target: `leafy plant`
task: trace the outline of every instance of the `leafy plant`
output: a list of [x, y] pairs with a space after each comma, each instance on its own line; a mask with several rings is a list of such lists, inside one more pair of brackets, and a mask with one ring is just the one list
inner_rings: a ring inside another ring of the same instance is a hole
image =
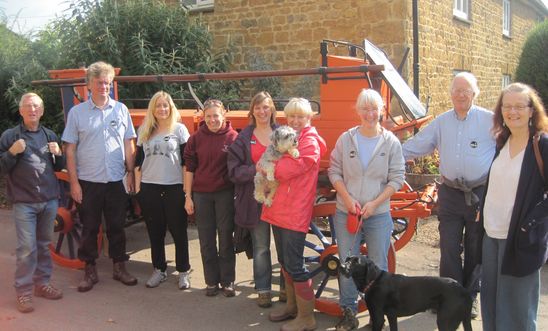
[[421, 174], [439, 174], [439, 155], [437, 151], [433, 152], [435, 153], [418, 158], [414, 160], [414, 164], [411, 165], [409, 171], [410, 173]]
[[544, 105], [548, 105], [548, 58], [547, 54], [548, 46], [548, 20], [544, 20], [531, 30], [523, 47], [516, 72], [515, 76], [516, 80], [533, 86], [539, 93]]

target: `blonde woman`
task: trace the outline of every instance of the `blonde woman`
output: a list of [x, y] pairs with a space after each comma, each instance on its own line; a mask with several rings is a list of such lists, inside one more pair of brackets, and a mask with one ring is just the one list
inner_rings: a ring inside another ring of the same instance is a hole
[[[292, 98], [284, 108], [287, 124], [298, 132], [298, 148], [300, 155], [297, 159], [285, 154], [277, 163], [275, 167], [275, 178], [279, 181], [279, 185], [270, 207], [263, 205], [261, 219], [272, 225], [273, 233], [278, 257], [286, 283], [287, 303], [281, 310], [270, 313], [269, 319], [274, 322], [295, 319], [282, 326], [281, 330], [314, 330], [316, 326], [314, 311], [315, 300], [310, 277], [303, 259], [305, 240], [311, 220], [316, 191], [320, 159], [327, 149], [325, 142], [311, 124], [313, 113], [311, 106], [308, 100], [301, 98]], [[264, 170], [257, 166], [257, 171], [264, 172]]]
[[190, 267], [189, 260], [187, 226], [187, 214], [184, 208], [185, 200], [183, 185], [184, 162], [182, 157], [184, 148], [189, 137], [189, 133], [184, 124], [178, 122], [179, 114], [171, 97], [167, 92], [159, 91], [150, 100], [147, 112], [143, 123], [138, 131], [136, 174], [136, 184], [137, 196], [145, 221], [151, 245], [153, 267], [154, 271], [146, 283], [147, 287], [151, 288], [156, 287], [167, 278], [167, 267], [164, 242], [167, 228], [169, 229], [175, 244], [175, 251], [176, 269], [179, 273], [178, 285], [179, 289], [186, 289], [190, 288], [189, 273]]

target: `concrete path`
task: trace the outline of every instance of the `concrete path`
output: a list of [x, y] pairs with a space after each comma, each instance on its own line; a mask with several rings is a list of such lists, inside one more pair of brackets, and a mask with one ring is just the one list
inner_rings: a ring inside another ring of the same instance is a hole
[[[174, 249], [169, 236], [167, 250], [170, 278], [156, 289], [147, 289], [144, 284], [152, 269], [148, 241], [144, 224], [139, 223], [127, 228], [128, 248], [132, 258], [127, 268], [139, 278], [139, 285], [129, 288], [112, 279], [112, 266], [110, 260], [104, 257], [98, 260], [99, 283], [89, 293], [78, 293], [76, 287], [82, 275], [82, 271], [63, 268], [58, 266], [54, 267], [52, 283], [64, 291], [64, 298], [58, 301], [48, 301], [41, 298], [34, 298], [35, 312], [28, 314], [21, 314], [16, 310], [14, 290], [12, 286], [15, 261], [15, 231], [9, 210], [0, 210], [0, 330], [6, 331], [17, 330], [57, 331], [62, 330], [106, 330], [110, 331], [121, 330], [278, 330], [282, 325], [268, 322], [268, 312], [281, 305], [275, 302], [274, 308], [263, 309], [256, 306], [252, 280], [252, 263], [241, 253], [237, 259], [237, 295], [233, 298], [226, 298], [221, 295], [211, 298], [205, 296], [203, 276], [196, 227], [189, 227], [192, 274], [190, 291], [177, 290], [175, 271], [173, 267]], [[398, 253], [398, 272], [410, 275], [428, 274], [436, 275], [438, 254], [434, 248], [418, 243], [412, 242]], [[423, 313], [399, 320], [400, 331], [425, 331], [436, 330], [435, 316], [429, 313]], [[548, 330], [548, 287], [544, 285], [542, 291], [538, 330]], [[333, 330], [338, 318], [316, 312], [318, 330]], [[334, 297], [337, 293], [336, 281], [330, 281], [325, 293]], [[368, 320], [367, 313], [361, 313], [359, 317], [362, 331]], [[548, 280], [548, 271], [546, 267], [541, 274], [545, 285]], [[473, 321], [474, 330], [481, 330], [481, 321]]]

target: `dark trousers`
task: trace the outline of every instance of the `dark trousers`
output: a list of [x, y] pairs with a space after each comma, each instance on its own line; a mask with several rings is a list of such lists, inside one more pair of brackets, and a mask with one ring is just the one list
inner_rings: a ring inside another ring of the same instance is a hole
[[293, 281], [298, 282], [303, 282], [308, 281], [309, 277], [308, 271], [304, 263], [304, 250], [306, 233], [291, 230], [272, 225], [274, 239], [279, 262], [284, 270], [290, 275]]
[[166, 228], [170, 232], [175, 244], [175, 250], [176, 270], [180, 272], [185, 272], [190, 269], [188, 244], [187, 225], [187, 214], [184, 208], [185, 200], [183, 188], [183, 184], [169, 185], [163, 185], [142, 183], [140, 192], [136, 195], [145, 220], [151, 245], [152, 261], [154, 268], [164, 271], [168, 268], [165, 255], [165, 244]]
[[88, 264], [94, 264], [98, 256], [97, 238], [103, 215], [106, 223], [106, 232], [109, 243], [109, 255], [115, 263], [127, 261], [129, 257], [126, 253], [126, 239], [124, 229], [126, 217], [126, 207], [128, 196], [125, 191], [122, 181], [103, 183], [97, 183], [79, 180], [82, 190], [83, 201], [78, 207], [80, 219], [83, 226], [82, 237], [82, 241], [78, 251], [78, 258]]
[[[234, 201], [233, 188], [219, 191], [204, 193], [194, 192], [193, 196], [197, 226], [200, 244], [200, 248], [206, 284], [212, 286], [219, 284], [223, 285], [227, 285], [235, 280], [235, 255], [233, 243], [234, 221]], [[217, 249], [217, 235], [218, 237], [219, 246]]]
[[[476, 222], [477, 204], [472, 206], [467, 206], [465, 202], [464, 193], [457, 189], [451, 188], [446, 185], [441, 185], [438, 192], [438, 211], [440, 242], [440, 276], [452, 278], [464, 286], [471, 285], [471, 289], [477, 294], [479, 291], [479, 279], [472, 284], [468, 284], [471, 278], [475, 266], [479, 264], [479, 255], [476, 253], [481, 249], [482, 229], [480, 222]], [[479, 197], [483, 195], [484, 186], [474, 189], [474, 193]], [[464, 261], [461, 257], [464, 251]]]

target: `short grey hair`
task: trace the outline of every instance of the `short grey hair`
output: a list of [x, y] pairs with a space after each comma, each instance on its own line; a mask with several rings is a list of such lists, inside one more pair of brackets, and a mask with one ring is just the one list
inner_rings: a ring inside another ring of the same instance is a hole
[[42, 98], [37, 94], [33, 92], [29, 92], [22, 95], [19, 101], [19, 108], [23, 108], [23, 104], [26, 99], [34, 97], [38, 99], [40, 104], [40, 108], [44, 109], [44, 104]]
[[364, 89], [363, 88], [358, 96], [356, 103], [356, 110], [358, 110], [362, 108], [366, 105], [375, 105], [379, 111], [380, 110], [384, 107], [384, 102], [382, 97], [376, 90], [372, 89]]
[[478, 85], [477, 79], [473, 74], [469, 72], [464, 71], [457, 73], [453, 79], [451, 86], [451, 91], [453, 88], [454, 83], [457, 78], [461, 78], [465, 80], [470, 86], [474, 94], [474, 99], [475, 99], [479, 96], [480, 92]]

